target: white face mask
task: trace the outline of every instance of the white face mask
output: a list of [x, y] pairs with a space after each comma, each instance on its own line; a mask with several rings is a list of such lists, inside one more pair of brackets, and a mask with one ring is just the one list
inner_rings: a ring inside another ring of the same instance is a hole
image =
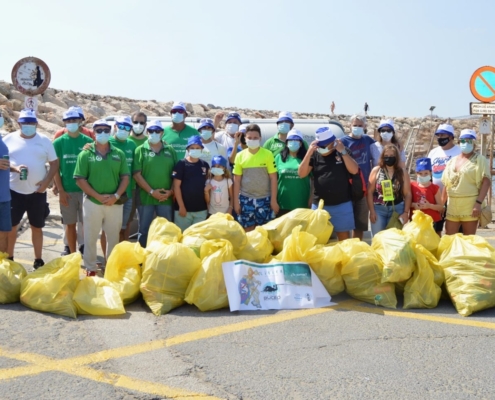
[[238, 131], [239, 125], [237, 124], [232, 123], [228, 123], [227, 125], [226, 123], [226, 130], [228, 134], [233, 135]]
[[118, 129], [116, 135], [115, 135], [117, 139], [124, 141], [129, 137], [130, 132], [126, 131], [127, 130], [122, 130]]
[[156, 144], [160, 142], [161, 138], [161, 134], [159, 133], [149, 133], [148, 138], [149, 143], [152, 144]]
[[143, 133], [145, 128], [144, 124], [140, 124], [140, 123], [138, 124], [133, 124], [133, 130], [136, 135], [139, 135]]
[[200, 158], [202, 154], [202, 150], [200, 149], [190, 149], [192, 150], [188, 150], [189, 156], [193, 158]]
[[393, 136], [393, 133], [391, 132], [381, 132], [380, 135], [383, 141], [388, 142], [390, 142]]
[[326, 148], [328, 147], [322, 148], [318, 147], [317, 149], [318, 153], [324, 155], [329, 153], [330, 151], [330, 149]]
[[259, 139], [253, 140], [246, 139], [246, 145], [251, 149], [256, 149], [260, 147], [260, 141]]

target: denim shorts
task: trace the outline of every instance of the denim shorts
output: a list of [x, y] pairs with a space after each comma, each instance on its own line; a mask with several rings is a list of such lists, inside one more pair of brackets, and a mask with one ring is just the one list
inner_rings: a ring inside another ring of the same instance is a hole
[[239, 200], [241, 208], [241, 212], [238, 216], [238, 222], [245, 228], [263, 225], [275, 218], [275, 216], [271, 208], [271, 196], [258, 199], [254, 199], [243, 195], [239, 195]]
[[[334, 232], [345, 232], [350, 231], [355, 229], [354, 215], [353, 210], [353, 205], [352, 201], [348, 201], [337, 205], [329, 206], [325, 205], [324, 208], [329, 213], [331, 218], [330, 221], [334, 227]], [[314, 210], [318, 208], [318, 206], [312, 203], [312, 209]]]
[[0, 232], [9, 232], [12, 230], [11, 207], [11, 201], [7, 201], [5, 202], [0, 202]]

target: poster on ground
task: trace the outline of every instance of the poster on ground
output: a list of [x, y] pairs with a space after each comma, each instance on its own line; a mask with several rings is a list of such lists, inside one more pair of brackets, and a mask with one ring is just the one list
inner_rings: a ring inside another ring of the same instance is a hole
[[269, 264], [260, 264], [242, 260], [223, 263], [223, 272], [231, 311], [248, 310], [291, 309], [318, 308], [333, 305], [330, 296], [317, 276], [311, 269], [307, 263], [299, 262], [284, 262]]

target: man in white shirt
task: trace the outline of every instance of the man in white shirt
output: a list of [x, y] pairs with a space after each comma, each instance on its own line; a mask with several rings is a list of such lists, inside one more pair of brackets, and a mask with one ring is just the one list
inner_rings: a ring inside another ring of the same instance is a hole
[[[242, 122], [240, 114], [233, 112], [228, 114], [226, 118], [226, 122], [225, 131], [216, 132], [218, 133], [215, 136], [215, 140], [222, 145], [227, 149], [234, 147], [235, 139], [235, 134], [237, 133]], [[216, 126], [220, 121], [216, 118], [215, 122]], [[222, 115], [221, 113], [217, 115]]]
[[201, 120], [198, 128], [201, 138], [201, 140], [204, 146], [200, 159], [205, 161], [211, 166], [212, 158], [219, 155], [227, 159], [227, 149], [221, 144], [214, 140], [215, 128], [213, 120], [207, 118]]
[[[454, 128], [452, 125], [446, 124], [441, 124], [435, 133], [439, 146], [431, 150], [427, 157], [431, 159], [432, 169], [432, 179], [433, 183], [439, 186], [441, 193], [444, 186], [441, 179], [447, 163], [451, 158], [460, 154], [461, 152], [459, 146], [455, 145]], [[440, 234], [443, 229], [445, 220], [442, 214], [442, 220], [435, 223], [435, 231]]]
[[[8, 236], [8, 249], [9, 257], [13, 259], [18, 226], [25, 212], [26, 212], [30, 224], [35, 258], [33, 268], [37, 269], [45, 264], [42, 258], [43, 234], [42, 229], [45, 224], [47, 205], [46, 189], [59, 169], [59, 162], [53, 144], [49, 138], [36, 132], [38, 123], [34, 110], [25, 109], [21, 111], [18, 121], [21, 129], [6, 136], [3, 141], [8, 146], [11, 165], [10, 182], [12, 205], [11, 211], [12, 229]], [[45, 163], [49, 163], [49, 169], [47, 174]]]

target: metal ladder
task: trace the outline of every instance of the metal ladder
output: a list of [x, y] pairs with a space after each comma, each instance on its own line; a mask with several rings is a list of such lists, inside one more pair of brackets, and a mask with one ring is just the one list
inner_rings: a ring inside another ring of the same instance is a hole
[[410, 173], [413, 166], [416, 142], [418, 135], [425, 120], [423, 117], [419, 125], [412, 127], [409, 131], [404, 148], [406, 156], [406, 171]]

